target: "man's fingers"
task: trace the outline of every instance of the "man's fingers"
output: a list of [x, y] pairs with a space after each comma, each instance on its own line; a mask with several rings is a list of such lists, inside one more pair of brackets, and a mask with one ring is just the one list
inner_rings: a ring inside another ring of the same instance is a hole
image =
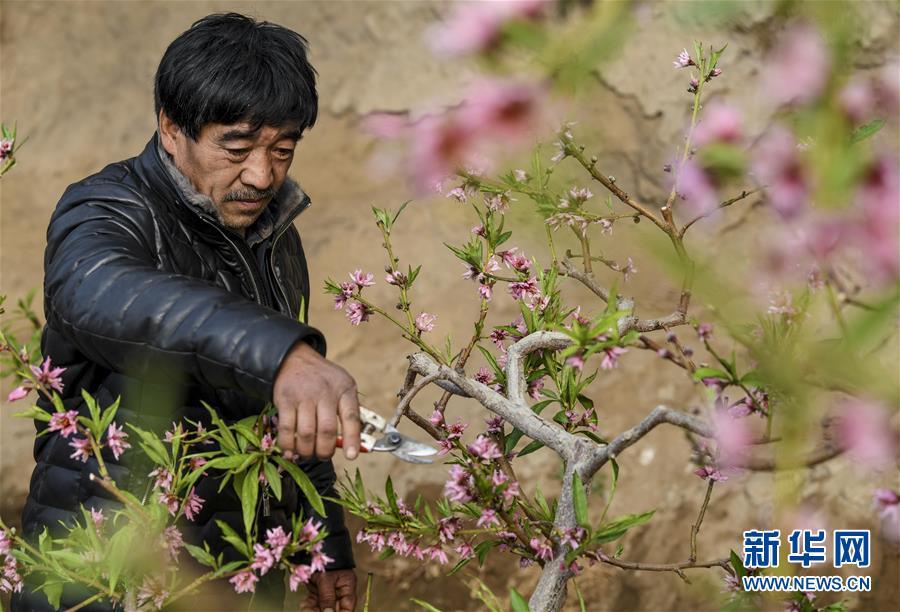
[[317, 407], [317, 419], [316, 442], [315, 451], [317, 458], [324, 460], [329, 459], [333, 456], [335, 448], [337, 431], [337, 423], [336, 408], [332, 402], [327, 399], [323, 399], [318, 402]]
[[341, 572], [336, 581], [336, 592], [338, 608], [339, 612], [352, 612], [355, 610], [357, 601], [356, 594], [356, 578], [354, 572], [352, 570], [345, 572]]
[[340, 400], [338, 412], [340, 419], [344, 454], [347, 459], [355, 459], [358, 453], [360, 444], [360, 435], [361, 425], [359, 411], [359, 404], [356, 390], [355, 388], [344, 393]]
[[336, 605], [336, 595], [335, 590], [334, 577], [329, 575], [327, 571], [319, 580], [317, 585], [318, 589], [318, 608], [323, 612], [334, 612]]
[[297, 423], [296, 427], [297, 447], [300, 456], [306, 458], [310, 458], [314, 455], [316, 439], [317, 417], [317, 409], [315, 403], [307, 401], [302, 401], [297, 411]]
[[278, 446], [284, 451], [286, 458], [291, 459], [296, 449], [295, 437], [296, 425], [296, 410], [292, 407], [289, 409], [278, 409], [278, 430], [277, 440]]

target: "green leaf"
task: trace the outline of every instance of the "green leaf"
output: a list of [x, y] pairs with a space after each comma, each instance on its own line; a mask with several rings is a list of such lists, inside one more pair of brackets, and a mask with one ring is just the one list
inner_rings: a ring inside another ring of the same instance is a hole
[[851, 135], [851, 143], [856, 143], [868, 139], [881, 130], [885, 124], [885, 120], [881, 119], [876, 119], [860, 126], [853, 131]]
[[573, 475], [573, 483], [572, 488], [574, 509], [577, 522], [582, 526], [587, 527], [589, 523], [586, 494], [583, 482], [579, 473], [576, 470]]
[[185, 548], [191, 556], [201, 564], [210, 567], [215, 567], [215, 560], [212, 554], [200, 547], [189, 544], [185, 544]]
[[454, 575], [456, 573], [471, 561], [472, 557], [466, 557], [457, 562], [447, 575], [448, 576]]
[[223, 539], [230, 544], [247, 558], [251, 558], [250, 549], [244, 539], [239, 536], [230, 525], [223, 521], [217, 519], [216, 523], [223, 535]]
[[598, 528], [591, 540], [596, 543], [602, 543], [616, 540], [626, 533], [631, 528], [647, 522], [653, 515], [655, 511], [650, 511], [645, 513], [628, 515], [619, 518]]
[[385, 488], [386, 498], [389, 505], [395, 514], [399, 513], [399, 509], [396, 496], [392, 482], [391, 476], [388, 476], [385, 483]]
[[234, 561], [221, 566], [214, 574], [215, 577], [219, 577], [231, 572], [245, 565], [247, 561]]
[[732, 380], [730, 375], [726, 372], [720, 369], [708, 367], [699, 367], [693, 374], [694, 380], [699, 381], [705, 378], [716, 378], [728, 381]]
[[527, 602], [521, 594], [512, 586], [510, 589], [510, 604], [513, 612], [531, 612]]
[[60, 609], [60, 601], [64, 585], [62, 582], [56, 582], [48, 583], [50, 582], [43, 584], [42, 589], [50, 604], [51, 608], [56, 609]]
[[45, 422], [49, 422], [53, 415], [37, 406], [34, 406], [27, 410], [13, 414], [13, 416], [32, 419]]
[[264, 465], [264, 472], [269, 486], [272, 490], [272, 492], [276, 499], [280, 501], [282, 493], [282, 484], [280, 475], [278, 473], [277, 469], [273, 463], [266, 461]]
[[475, 548], [474, 550], [477, 560], [478, 558], [479, 565], [483, 565], [487, 554], [490, 550], [492, 548], [497, 545], [495, 541], [488, 540], [480, 542]]
[[543, 518], [552, 521], [552, 514], [550, 508], [544, 495], [539, 485], [535, 488], [535, 499], [539, 506], [543, 514]]
[[257, 504], [259, 493], [259, 488], [258, 469], [253, 469], [243, 475], [243, 480], [241, 484], [241, 501], [243, 513], [243, 520], [246, 534], [252, 533], [252, 526], [254, 525], [257, 508]]
[[106, 431], [114, 419], [120, 404], [121, 396], [119, 396], [114, 402], [103, 411], [101, 420], [100, 429], [101, 432]]
[[324, 504], [320, 495], [306, 473], [301, 470], [296, 464], [276, 455], [275, 461], [285, 469], [290, 474], [297, 484], [301, 491], [310, 503], [315, 512], [321, 516], [325, 516]]
[[410, 601], [421, 607], [429, 612], [442, 612], [440, 609], [424, 601], [415, 598], [411, 598]]
[[741, 579], [748, 574], [739, 556], [732, 549], [730, 552], [730, 559], [732, 567], [737, 575], [738, 579]]
[[617, 463], [613, 458], [610, 461], [613, 474], [612, 482], [610, 488], [608, 500], [600, 519], [601, 526], [605, 520], [606, 516], [614, 498], [616, 490], [619, 472], [619, 467]]
[[533, 441], [527, 445], [517, 454], [517, 458], [530, 454], [544, 447], [544, 444], [538, 441]]

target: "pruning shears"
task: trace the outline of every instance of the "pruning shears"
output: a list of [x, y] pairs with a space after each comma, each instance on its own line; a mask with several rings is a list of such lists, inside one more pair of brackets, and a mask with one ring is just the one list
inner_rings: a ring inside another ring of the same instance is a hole
[[[397, 458], [411, 463], [426, 464], [434, 462], [429, 457], [437, 453], [437, 449], [428, 444], [420, 442], [400, 432], [377, 413], [364, 407], [359, 406], [362, 428], [360, 438], [361, 445], [360, 452], [390, 452]], [[336, 443], [337, 448], [343, 448], [343, 437], [338, 435]]]

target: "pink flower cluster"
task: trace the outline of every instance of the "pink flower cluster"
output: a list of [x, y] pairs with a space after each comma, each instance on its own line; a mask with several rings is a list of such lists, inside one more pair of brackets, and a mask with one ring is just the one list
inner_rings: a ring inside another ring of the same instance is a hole
[[428, 30], [425, 40], [436, 53], [451, 56], [491, 51], [500, 42], [504, 28], [509, 22], [517, 20], [535, 20], [542, 16], [546, 7], [551, 4], [551, 0], [489, 0], [489, 1], [463, 5], [456, 9], [447, 21], [433, 26]]
[[346, 315], [352, 325], [357, 326], [363, 322], [367, 321], [372, 312], [368, 307], [352, 298], [357, 297], [363, 288], [374, 285], [374, 275], [370, 273], [366, 273], [359, 269], [350, 274], [351, 281], [347, 282], [343, 282], [339, 285], [341, 292], [334, 297], [334, 306], [335, 310], [345, 309]]
[[40, 366], [30, 365], [29, 368], [33, 376], [33, 380], [27, 380], [20, 386], [15, 388], [8, 394], [7, 401], [11, 402], [19, 400], [25, 397], [35, 385], [47, 391], [52, 390], [62, 393], [64, 385], [61, 377], [67, 368], [59, 367], [52, 368], [51, 359], [48, 355]]
[[[502, 142], [505, 150], [520, 143], [525, 143], [547, 114], [545, 101], [546, 91], [544, 85], [503, 79], [485, 79], [474, 82], [466, 92], [464, 103], [450, 110], [425, 116], [414, 122], [394, 114], [372, 114], [364, 121], [368, 131], [381, 138], [403, 139], [411, 142], [406, 166], [414, 184], [421, 193], [426, 193], [461, 168], [486, 167], [487, 152], [495, 148]], [[509, 200], [495, 196], [488, 201], [488, 206], [502, 212]], [[464, 202], [468, 196], [464, 189], [453, 190], [450, 195]]]
[[12, 539], [10, 534], [4, 530], [0, 530], [0, 555], [3, 555], [4, 561], [0, 578], [0, 592], [10, 593], [15, 592], [21, 592], [23, 587], [23, 579], [19, 573], [16, 558], [11, 554], [13, 545]]

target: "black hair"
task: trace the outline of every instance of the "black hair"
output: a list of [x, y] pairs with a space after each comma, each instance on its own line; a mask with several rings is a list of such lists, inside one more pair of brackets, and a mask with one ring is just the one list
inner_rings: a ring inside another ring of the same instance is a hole
[[299, 133], [315, 124], [318, 107], [318, 96], [316, 90], [316, 71], [307, 60], [308, 42], [303, 36], [284, 27], [235, 13], [209, 15], [197, 21], [169, 45], [160, 62], [154, 81], [155, 110], [158, 118], [161, 108], [186, 135], [196, 141], [203, 126], [209, 123], [232, 124], [246, 121], [254, 131], [264, 125], [275, 127], [293, 125]]

